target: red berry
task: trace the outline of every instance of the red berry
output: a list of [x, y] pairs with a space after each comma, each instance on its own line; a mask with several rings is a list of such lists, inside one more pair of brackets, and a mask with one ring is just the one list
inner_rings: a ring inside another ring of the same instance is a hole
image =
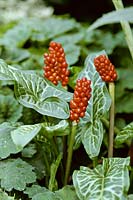
[[[58, 80], [59, 81], [61, 82], [63, 86], [66, 86], [68, 82], [68, 77], [70, 73], [68, 69], [67, 71], [67, 65], [68, 67], [65, 57], [64, 49], [63, 49], [61, 44], [53, 41], [51, 41], [49, 45], [49, 53], [45, 53], [44, 56], [45, 60], [44, 61], [45, 65], [43, 69], [44, 69], [44, 76], [47, 78], [56, 85], [58, 84]], [[54, 80], [53, 78], [54, 76]]]
[[91, 90], [90, 86], [91, 82], [89, 79], [88, 81], [86, 77], [83, 78], [78, 80], [77, 79], [74, 93], [73, 98], [70, 102], [70, 120], [74, 121], [79, 122], [79, 118], [82, 117], [86, 116], [85, 115], [86, 108], [88, 104], [88, 100], [90, 99], [91, 93], [90, 95]]
[[101, 55], [97, 57], [94, 60], [94, 64], [96, 68], [96, 69], [99, 73], [103, 81], [108, 82], [112, 82], [116, 80], [117, 78], [117, 76], [114, 65], [112, 64], [108, 58], [104, 55]]
[[76, 109], [77, 107], [77, 105], [74, 100], [71, 100], [70, 103], [70, 108], [72, 109]]
[[85, 116], [85, 112], [81, 112], [80, 115], [80, 117], [84, 117]]
[[82, 111], [80, 110], [82, 109], [78, 108], [73, 111], [76, 111], [74, 112], [78, 114]]

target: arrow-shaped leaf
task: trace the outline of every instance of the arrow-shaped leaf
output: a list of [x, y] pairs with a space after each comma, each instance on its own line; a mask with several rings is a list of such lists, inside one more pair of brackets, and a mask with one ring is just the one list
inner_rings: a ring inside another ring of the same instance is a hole
[[28, 107], [35, 109], [38, 112], [44, 115], [47, 115], [63, 119], [67, 119], [69, 116], [69, 107], [66, 101], [70, 101], [71, 97], [72, 99], [72, 94], [66, 91], [62, 88], [56, 87], [51, 83], [44, 78], [43, 78], [36, 74], [32, 73], [30, 74], [7, 65], [3, 60], [0, 60], [0, 79], [3, 80], [10, 80], [15, 81], [16, 85], [15, 86], [15, 92], [19, 102], [25, 106]]
[[94, 58], [98, 56], [99, 55], [105, 54], [106, 55], [105, 51], [102, 51], [91, 55], [86, 58], [85, 62], [85, 66], [84, 68], [79, 75], [78, 78], [82, 78], [85, 77], [90, 80], [91, 80], [91, 89], [92, 89], [91, 93], [91, 97], [88, 103], [89, 103], [87, 109], [86, 116], [84, 119], [85, 121], [89, 121], [93, 122], [95, 119], [99, 118], [105, 114], [109, 109], [111, 104], [111, 100], [108, 92], [106, 86], [105, 82], [103, 82], [101, 78], [94, 65]]
[[129, 179], [128, 168], [130, 161], [129, 157], [127, 158], [115, 158], [103, 159], [103, 165], [98, 165], [96, 168], [92, 169], [86, 167], [82, 167], [78, 170], [74, 171], [73, 177], [73, 181], [76, 192], [80, 200], [110, 200], [108, 199], [115, 200], [119, 199], [123, 200], [127, 200], [127, 194], [129, 187]]
[[103, 136], [103, 127], [100, 118], [108, 111], [110, 107], [111, 101], [109, 94], [107, 90], [105, 82], [103, 82], [98, 72], [97, 72], [93, 61], [95, 57], [102, 54], [106, 54], [105, 51], [104, 51], [99, 52], [99, 53], [88, 56], [85, 62], [85, 66], [81, 73], [80, 73], [78, 78], [86, 77], [87, 79], [91, 80], [91, 87], [92, 91], [91, 92], [91, 97], [88, 103], [87, 109], [85, 115], [85, 117], [81, 120], [81, 124], [87, 124], [83, 126], [87, 126], [86, 130], [82, 129], [81, 132], [81, 136], [82, 142], [88, 155], [92, 158], [98, 155], [99, 153], [102, 142]]

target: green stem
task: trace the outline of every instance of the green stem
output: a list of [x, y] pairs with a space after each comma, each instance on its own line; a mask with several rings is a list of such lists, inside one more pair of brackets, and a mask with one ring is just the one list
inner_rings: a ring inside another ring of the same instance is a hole
[[97, 166], [98, 162], [98, 157], [94, 157], [93, 160], [93, 168], [95, 168]]
[[63, 165], [64, 167], [66, 162], [67, 156], [67, 136], [63, 136], [62, 138], [63, 146]]
[[45, 149], [43, 153], [43, 158], [44, 160], [46, 173], [46, 177], [45, 182], [46, 180], [46, 186], [48, 186], [49, 179], [48, 181], [49, 178], [50, 170], [49, 171], [50, 167], [49, 164], [46, 153], [45, 154]]
[[72, 160], [73, 148], [75, 137], [77, 125], [78, 124], [74, 121], [72, 124], [72, 128], [69, 142], [68, 149], [67, 161], [66, 166], [65, 177], [64, 181], [64, 185], [67, 185], [68, 178], [70, 173], [70, 169]]
[[[133, 36], [131, 28], [128, 22], [124, 21], [119, 22], [121, 23], [122, 28], [125, 35], [125, 39], [126, 39], [129, 50], [133, 61]], [[122, 0], [112, 0], [113, 3], [117, 11], [119, 9], [124, 9], [124, 8]]]
[[[53, 139], [52, 137], [51, 143], [53, 147], [54, 152], [56, 156], [57, 158], [59, 154], [59, 153], [56, 141], [55, 142], [56, 138], [56, 135]], [[60, 162], [61, 178], [62, 183], [63, 183], [64, 173], [64, 171], [62, 162]]]
[[114, 82], [110, 82], [109, 85], [109, 91], [111, 98], [112, 102], [111, 103], [110, 112], [110, 116], [109, 131], [109, 142], [108, 153], [108, 157], [113, 157], [113, 149], [114, 133], [114, 115], [115, 99], [115, 86]]
[[52, 191], [55, 189], [56, 181], [55, 180], [57, 171], [60, 164], [62, 158], [62, 154], [60, 153], [57, 158], [55, 162], [52, 163], [50, 170], [50, 177], [48, 189]]
[[55, 154], [56, 156], [57, 157], [59, 153], [58, 152], [57, 146], [55, 142], [55, 138], [52, 138], [51, 141], [52, 146]]
[[[109, 129], [109, 121], [103, 117], [104, 118], [101, 118], [102, 121], [105, 126], [105, 127]], [[116, 127], [114, 125], [114, 132], [116, 135], [120, 133], [120, 130]]]

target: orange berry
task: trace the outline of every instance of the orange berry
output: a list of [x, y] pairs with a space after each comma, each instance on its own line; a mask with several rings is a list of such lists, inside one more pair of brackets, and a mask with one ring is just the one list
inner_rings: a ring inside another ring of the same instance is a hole
[[96, 69], [99, 73], [103, 81], [107, 82], [111, 82], [116, 80], [117, 78], [117, 76], [114, 65], [112, 64], [108, 58], [104, 55], [101, 55], [95, 58], [94, 59], [94, 64], [96, 68]]

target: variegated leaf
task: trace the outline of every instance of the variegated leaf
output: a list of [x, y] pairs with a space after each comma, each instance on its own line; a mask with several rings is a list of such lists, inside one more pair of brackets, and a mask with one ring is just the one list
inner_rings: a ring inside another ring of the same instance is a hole
[[116, 136], [115, 140], [116, 144], [121, 144], [125, 142], [129, 139], [133, 139], [133, 122], [132, 122], [129, 124], [120, 131], [120, 133]]
[[51, 116], [63, 119], [67, 119], [69, 116], [69, 107], [66, 101], [70, 101], [71, 97], [72, 99], [72, 94], [66, 91], [62, 88], [56, 87], [51, 83], [44, 78], [39, 76], [39, 75], [32, 73], [27, 73], [7, 65], [3, 60], [0, 60], [0, 79], [3, 80], [10, 80], [15, 81], [16, 85], [15, 90], [15, 92], [19, 102], [24, 105], [24, 106], [29, 107], [34, 109], [41, 114]]
[[130, 161], [129, 157], [127, 158], [104, 158], [103, 161], [103, 165], [98, 165], [96, 168], [92, 169], [85, 167], [80, 167], [80, 170], [78, 170], [74, 171], [73, 177], [73, 181], [76, 192], [80, 200], [127, 200], [127, 194], [129, 187], [129, 179], [128, 168]]
[[37, 134], [40, 130], [41, 128], [41, 124], [35, 124], [33, 125], [23, 125], [12, 131], [11, 132], [11, 136], [13, 141], [18, 148], [18, 149], [22, 150], [22, 148], [30, 142]]
[[89, 121], [93, 122], [94, 120], [99, 118], [105, 114], [109, 109], [111, 104], [111, 101], [110, 96], [107, 90], [105, 82], [103, 82], [101, 78], [94, 65], [94, 58], [102, 54], [106, 54], [105, 51], [102, 51], [95, 54], [93, 54], [87, 57], [85, 61], [85, 67], [78, 77], [80, 79], [84, 77], [85, 77], [90, 80], [91, 80], [91, 89], [92, 89], [91, 93], [91, 97], [88, 103], [88, 105], [85, 118], [84, 119], [85, 121]]
[[86, 125], [87, 127], [85, 131], [82, 131], [82, 132], [81, 139], [82, 137], [82, 142], [86, 151], [89, 156], [89, 157], [93, 159], [94, 157], [98, 156], [102, 142], [103, 138], [103, 126], [101, 120], [98, 119], [94, 121], [92, 125], [92, 123], [87, 123]]
[[89, 128], [85, 130], [81, 130], [82, 140], [84, 147], [90, 158], [92, 158], [96, 156], [98, 156], [102, 142], [103, 138], [103, 127], [101, 122], [100, 119], [109, 109], [111, 104], [111, 99], [105, 84], [102, 80], [94, 65], [94, 58], [102, 54], [106, 54], [105, 51], [103, 51], [88, 56], [85, 62], [85, 66], [81, 73], [79, 74], [78, 78], [80, 79], [84, 77], [85, 77], [90, 80], [91, 80], [91, 89], [92, 89], [91, 93], [91, 97], [88, 103], [87, 109], [84, 118], [79, 121], [82, 121], [78, 124], [80, 125], [80, 123], [83, 124]]

